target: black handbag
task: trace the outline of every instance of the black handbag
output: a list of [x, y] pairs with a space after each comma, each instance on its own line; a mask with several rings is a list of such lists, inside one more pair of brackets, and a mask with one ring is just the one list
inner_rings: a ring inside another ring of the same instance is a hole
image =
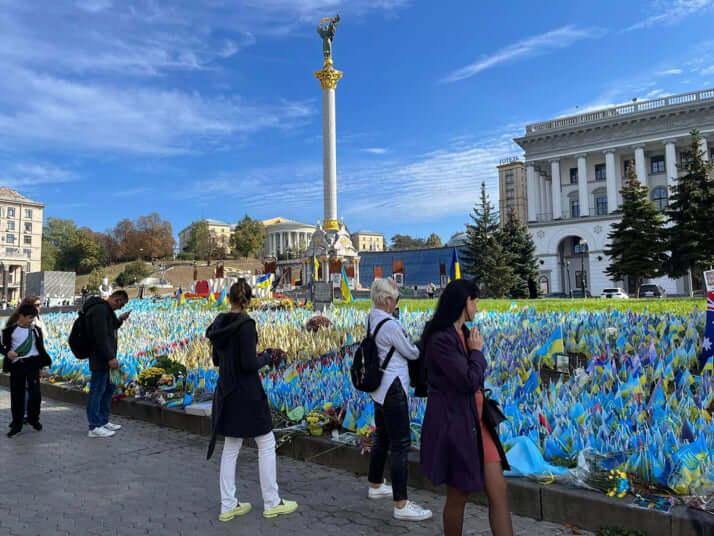
[[499, 424], [506, 420], [506, 417], [501, 410], [498, 402], [490, 397], [491, 391], [487, 388], [483, 393], [484, 397], [483, 410], [483, 418], [486, 424], [496, 430]]

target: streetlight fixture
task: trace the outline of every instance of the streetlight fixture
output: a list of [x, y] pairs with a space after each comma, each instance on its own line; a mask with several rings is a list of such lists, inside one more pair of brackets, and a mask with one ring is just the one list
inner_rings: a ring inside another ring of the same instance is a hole
[[568, 294], [571, 299], [572, 297], [572, 293], [571, 282], [569, 272], [570, 261], [565, 261], [566, 274], [567, 290], [567, 294]]
[[579, 243], [581, 255], [581, 282], [582, 292], [583, 298], [586, 298], [585, 285], [584, 259], [587, 249], [587, 241], [584, 239], [580, 239]]

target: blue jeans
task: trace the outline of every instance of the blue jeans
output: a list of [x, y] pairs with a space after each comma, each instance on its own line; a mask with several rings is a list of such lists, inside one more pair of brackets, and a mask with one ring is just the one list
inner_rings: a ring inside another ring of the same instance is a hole
[[115, 386], [109, 379], [109, 370], [104, 370], [92, 371], [91, 374], [89, 398], [87, 408], [87, 416], [90, 430], [103, 426], [109, 422], [109, 414]]

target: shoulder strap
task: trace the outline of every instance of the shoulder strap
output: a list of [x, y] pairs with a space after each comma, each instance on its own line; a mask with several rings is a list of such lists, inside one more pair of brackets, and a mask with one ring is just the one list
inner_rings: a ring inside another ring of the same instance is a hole
[[[385, 371], [395, 351], [395, 347], [392, 346], [385, 357], [384, 361], [380, 367], [380, 369], [383, 373]], [[391, 318], [384, 319], [378, 324], [373, 336], [376, 344], [376, 338], [377, 334], [380, 329], [384, 324], [393, 319]]]
[[390, 320], [392, 320], [389, 318], [385, 318], [387, 319], [383, 319], [377, 326], [373, 334], [372, 333], [372, 337], [376, 339], [377, 334], [383, 325]]

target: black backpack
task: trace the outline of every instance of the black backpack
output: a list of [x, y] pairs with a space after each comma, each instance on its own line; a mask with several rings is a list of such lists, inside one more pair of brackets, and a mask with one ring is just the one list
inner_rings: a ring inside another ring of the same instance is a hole
[[75, 357], [79, 360], [88, 359], [92, 349], [92, 342], [86, 324], [86, 313], [95, 305], [91, 305], [86, 311], [82, 310], [78, 311], [78, 315], [73, 324], [68, 339], [68, 344]]
[[354, 358], [350, 370], [352, 382], [355, 388], [360, 391], [371, 393], [379, 388], [384, 373], [396, 348], [391, 347], [385, 358], [384, 363], [380, 366], [376, 337], [380, 329], [385, 323], [392, 319], [388, 318], [381, 321], [377, 326], [373, 334], [370, 334], [369, 320], [367, 326], [367, 334], [354, 354]]

